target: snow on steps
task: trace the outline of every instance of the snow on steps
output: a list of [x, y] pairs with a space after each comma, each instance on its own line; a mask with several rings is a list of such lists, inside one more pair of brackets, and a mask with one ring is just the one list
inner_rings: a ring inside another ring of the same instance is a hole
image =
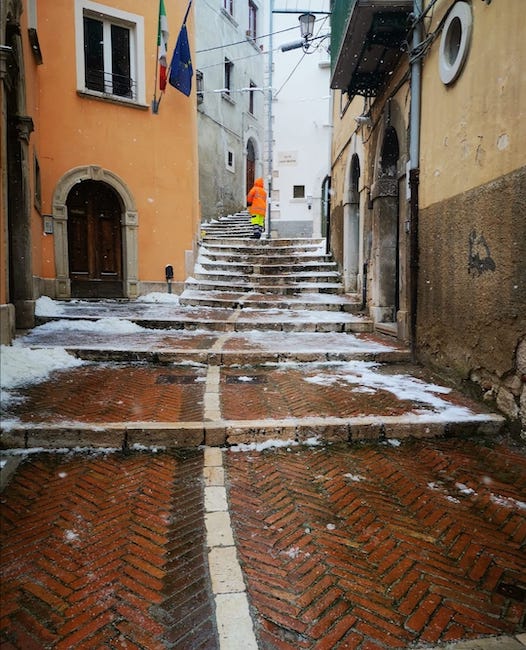
[[319, 239], [249, 240], [245, 241], [232, 240], [210, 241], [207, 236], [202, 244], [193, 276], [187, 279], [180, 301], [180, 305], [214, 309], [229, 308], [237, 311], [231, 322], [239, 330], [251, 326], [255, 329], [278, 329], [282, 331], [353, 332], [372, 331], [372, 322], [359, 314], [360, 303], [357, 295], [344, 293], [340, 274], [332, 257], [325, 252], [325, 240]]

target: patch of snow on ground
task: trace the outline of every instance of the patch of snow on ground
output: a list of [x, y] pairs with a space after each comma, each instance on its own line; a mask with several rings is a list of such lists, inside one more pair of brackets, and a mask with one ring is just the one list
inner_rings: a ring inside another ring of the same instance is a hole
[[427, 383], [417, 378], [402, 374], [388, 375], [375, 371], [382, 366], [377, 362], [355, 361], [350, 361], [337, 365], [330, 371], [322, 372], [314, 376], [304, 378], [307, 382], [326, 386], [345, 382], [349, 384], [359, 386], [361, 391], [365, 388], [376, 390], [385, 390], [393, 394], [397, 399], [415, 401], [423, 404], [445, 417], [452, 419], [470, 416], [472, 413], [468, 408], [456, 406], [440, 398], [439, 395], [450, 394], [451, 388]]
[[[46, 333], [46, 334], [65, 331], [80, 332], [108, 333], [111, 334], [130, 334], [143, 332], [147, 329], [139, 325], [128, 320], [115, 317], [108, 317], [95, 320], [83, 320], [61, 319], [56, 321], [52, 321], [36, 327], [33, 331], [37, 333]], [[15, 345], [19, 345], [23, 344], [23, 339], [15, 341]]]
[[179, 304], [179, 295], [172, 293], [156, 292], [152, 292], [143, 296], [139, 296], [136, 300], [136, 302], [151, 303], [167, 303], [177, 305]]
[[474, 495], [476, 494], [474, 490], [466, 486], [465, 484], [461, 483], [455, 483], [455, 486], [458, 491], [462, 494], [467, 496]]
[[354, 482], [359, 482], [366, 479], [366, 478], [360, 475], [357, 475], [349, 473], [346, 474], [344, 474], [344, 477]]
[[64, 305], [46, 296], [41, 296], [36, 300], [35, 305], [35, 315], [40, 316], [58, 316], [64, 314]]
[[63, 348], [34, 349], [2, 345], [0, 359], [0, 386], [2, 391], [12, 389], [22, 385], [39, 382], [47, 378], [49, 374], [55, 370], [66, 369], [82, 365], [87, 362], [78, 359], [70, 354]]
[[323, 444], [319, 436], [315, 435], [305, 440], [300, 443], [292, 439], [286, 440], [269, 439], [258, 443], [240, 443], [229, 448], [230, 451], [235, 452], [262, 451], [267, 449], [282, 448], [287, 448], [299, 446], [300, 444], [304, 446], [317, 446]]
[[499, 495], [491, 494], [490, 498], [493, 503], [503, 506], [507, 508], [517, 508], [522, 510], [526, 510], [526, 502], [520, 501], [515, 499], [511, 497], [503, 497]]
[[235, 452], [262, 451], [268, 449], [296, 446], [299, 444], [292, 439], [286, 440], [279, 440], [271, 439], [258, 443], [240, 443], [237, 445], [230, 447], [230, 451]]

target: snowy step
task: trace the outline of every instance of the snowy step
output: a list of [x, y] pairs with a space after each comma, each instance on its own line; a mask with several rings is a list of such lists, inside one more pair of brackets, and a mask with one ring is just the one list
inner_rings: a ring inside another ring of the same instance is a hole
[[264, 254], [259, 251], [252, 253], [243, 252], [237, 253], [235, 251], [218, 253], [210, 250], [201, 251], [199, 258], [198, 263], [205, 262], [213, 263], [214, 262], [225, 264], [239, 264], [265, 266], [287, 265], [300, 264], [334, 264], [330, 255], [319, 255], [312, 253], [306, 253], [302, 255], [294, 254], [284, 254], [280, 255], [272, 254]]
[[338, 273], [337, 265], [333, 262], [309, 262], [285, 264], [252, 264], [240, 262], [234, 262], [216, 261], [205, 258], [201, 258], [199, 265], [205, 271], [221, 273], [242, 274], [250, 275], [257, 273], [264, 275], [278, 275], [298, 273], [320, 273], [333, 272]]
[[257, 273], [245, 274], [237, 272], [218, 270], [213, 271], [201, 270], [195, 269], [193, 277], [197, 280], [207, 282], [223, 281], [230, 278], [235, 281], [248, 282], [259, 285], [265, 285], [274, 283], [280, 285], [289, 283], [308, 282], [317, 282], [321, 283], [330, 282], [340, 282], [340, 274], [336, 272], [300, 272], [285, 274], [281, 274], [265, 275], [261, 273]]
[[260, 250], [262, 254], [268, 254], [270, 248], [279, 253], [286, 250], [302, 252], [307, 251], [315, 252], [316, 251], [322, 254], [326, 254], [325, 243], [321, 240], [306, 239], [300, 240], [290, 240], [260, 239], [258, 240], [252, 239], [245, 242], [240, 243], [235, 240], [231, 241], [225, 240], [220, 243], [213, 242], [213, 243], [204, 242], [203, 247], [213, 249], [218, 251], [233, 250], [237, 252], [244, 250], [252, 251], [256, 250]]
[[297, 282], [293, 284], [276, 284], [260, 285], [251, 281], [229, 281], [221, 281], [209, 282], [196, 280], [195, 278], [188, 278], [185, 283], [184, 289], [197, 289], [203, 291], [213, 291], [217, 290], [232, 291], [258, 291], [262, 293], [276, 293], [286, 295], [292, 294], [298, 292], [307, 292], [314, 293], [318, 292], [335, 293], [342, 293], [342, 284], [329, 282]]
[[180, 296], [180, 304], [198, 307], [213, 307], [237, 309], [263, 309], [310, 310], [343, 311], [357, 314], [361, 308], [361, 302], [358, 296], [354, 294], [341, 295], [337, 294], [317, 293], [311, 294], [307, 293], [284, 296], [277, 294], [266, 294], [255, 292], [244, 293], [240, 292], [212, 291], [203, 292], [187, 288]]

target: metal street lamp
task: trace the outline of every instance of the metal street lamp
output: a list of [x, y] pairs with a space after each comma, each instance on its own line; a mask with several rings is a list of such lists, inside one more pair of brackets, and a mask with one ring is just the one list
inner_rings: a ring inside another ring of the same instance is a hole
[[299, 16], [300, 28], [301, 35], [306, 41], [313, 36], [314, 26], [316, 18], [314, 14], [310, 13], [305, 13]]

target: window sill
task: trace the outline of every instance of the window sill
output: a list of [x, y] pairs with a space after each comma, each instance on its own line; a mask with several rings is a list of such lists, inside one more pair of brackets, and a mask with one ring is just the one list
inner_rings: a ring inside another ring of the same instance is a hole
[[235, 101], [230, 94], [226, 92], [222, 92], [221, 95], [222, 98], [227, 101], [233, 105], [235, 105], [236, 102]]
[[141, 110], [150, 110], [150, 105], [140, 103], [136, 101], [116, 96], [95, 91], [85, 90], [77, 90], [78, 96], [119, 105]]
[[236, 29], [239, 25], [237, 21], [234, 18], [228, 11], [223, 8], [221, 8], [221, 14], [232, 23], [232, 25], [236, 27]]

